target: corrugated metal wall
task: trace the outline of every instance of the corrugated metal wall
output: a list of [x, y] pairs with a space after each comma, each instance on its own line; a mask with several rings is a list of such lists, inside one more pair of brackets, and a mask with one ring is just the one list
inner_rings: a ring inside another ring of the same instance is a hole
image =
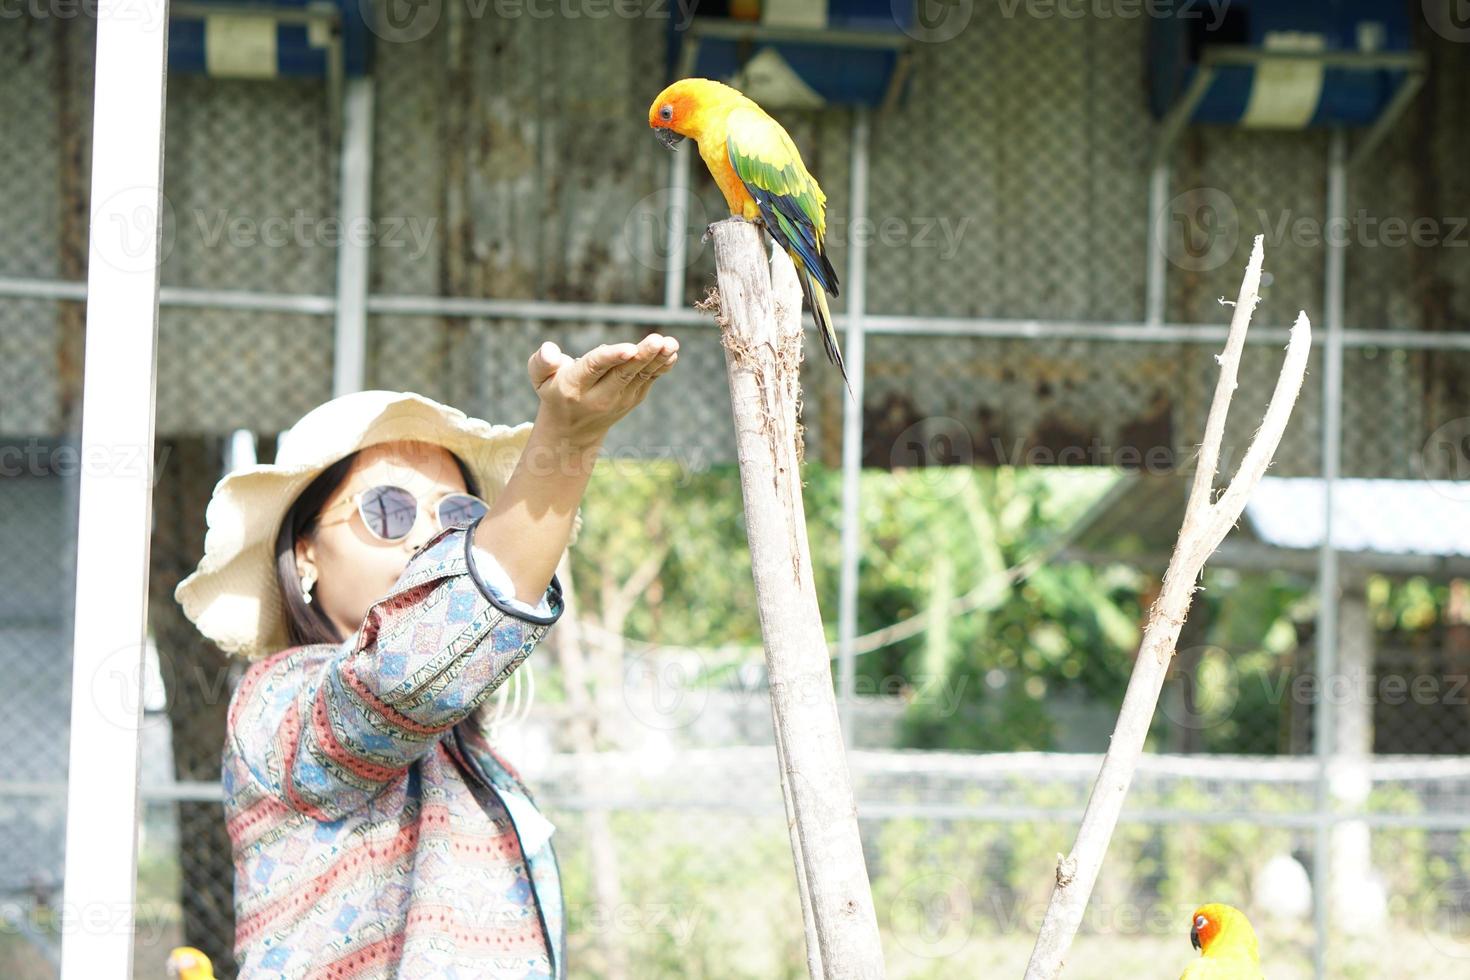
[[[917, 44], [907, 102], [873, 121], [869, 225], [854, 229], [848, 213], [851, 112], [781, 113], [830, 196], [834, 264], [844, 272], [849, 235], [869, 234], [869, 313], [1132, 322], [1142, 320], [1147, 248], [1147, 162], [1155, 131], [1143, 97], [1146, 19], [1007, 16], [1001, 4], [978, 4], [967, 28], [947, 44]], [[425, 38], [377, 46], [373, 293], [658, 304], [662, 295], [661, 227], [670, 202], [670, 159], [649, 136], [642, 116], [665, 75], [663, 18], [495, 18], [493, 8], [451, 3]], [[1076, 445], [1101, 447], [1086, 458], [1113, 463], [1120, 449], [1190, 452], [1211, 386], [1213, 345], [879, 335], [868, 341], [868, 464], [904, 462], [905, 443], [941, 424], [966, 435], [956, 458], [1015, 461]], [[324, 239], [337, 206], [337, 160], [323, 84], [298, 81], [220, 81], [176, 73], [169, 79], [165, 285], [326, 296], [334, 293], [335, 251]], [[84, 271], [91, 35], [86, 21], [0, 22], [0, 133], [0, 275], [79, 281]], [[1176, 150], [1171, 195], [1222, 194], [1237, 219], [1211, 262], [1170, 265], [1166, 320], [1222, 324], [1254, 231], [1266, 231], [1270, 280], [1256, 322], [1285, 325], [1303, 307], [1321, 324], [1325, 248], [1281, 237], [1279, 229], [1324, 219], [1327, 134], [1191, 129]], [[159, 433], [280, 430], [330, 395], [331, 316], [167, 306], [160, 317]], [[418, 390], [494, 419], [521, 420], [534, 411], [524, 360], [543, 336], [575, 349], [640, 335], [638, 327], [376, 314], [370, 321], [369, 384]], [[1448, 237], [1455, 215], [1470, 214], [1465, 48], [1426, 31], [1432, 80], [1375, 158], [1350, 178], [1348, 214], [1436, 217]], [[1425, 439], [1445, 422], [1470, 414], [1470, 355], [1356, 348], [1347, 353], [1347, 389], [1380, 391], [1369, 405], [1350, 398], [1345, 411], [1345, 473], [1411, 477]], [[0, 298], [0, 432], [61, 432], [74, 417], [82, 308], [74, 301]], [[1348, 252], [1347, 325], [1453, 331], [1470, 320], [1470, 275], [1464, 230], [1438, 250], [1355, 242]], [[728, 461], [732, 449], [720, 349], [713, 329], [688, 327], [681, 367], [617, 433], [616, 450]], [[819, 352], [808, 360], [805, 424], [811, 454], [834, 463], [843, 393]], [[1309, 392], [1297, 412], [1277, 465], [1282, 474], [1317, 471], [1319, 401]], [[1246, 360], [1233, 436], [1252, 431], [1277, 365], [1269, 345]], [[684, 298], [692, 303], [713, 280], [712, 253], [693, 235]], [[691, 229], [723, 213], [716, 190], [697, 167]], [[259, 237], [295, 221], [280, 245]]]

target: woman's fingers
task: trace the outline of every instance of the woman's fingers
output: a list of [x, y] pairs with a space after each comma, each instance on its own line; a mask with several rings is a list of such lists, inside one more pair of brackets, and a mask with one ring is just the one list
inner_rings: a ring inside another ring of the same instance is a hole
[[650, 369], [640, 374], [629, 386], [635, 397], [639, 402], [645, 397], [652, 384], [656, 379], [669, 371], [677, 360], [678, 354], [676, 350], [671, 353], [663, 355], [656, 359]]
[[658, 352], [650, 361], [628, 380], [628, 387], [640, 402], [655, 379], [669, 369], [677, 355], [677, 341], [669, 345], [661, 345], [657, 348]]
[[624, 385], [634, 384], [640, 376], [652, 369], [663, 355], [665, 350], [677, 350], [677, 343], [675, 339], [654, 333], [645, 337], [636, 345], [627, 345], [636, 352], [628, 360], [614, 367], [606, 376]]
[[612, 370], [625, 363], [632, 357], [636, 350], [634, 345], [627, 343], [602, 345], [590, 352], [581, 359], [582, 372], [577, 381], [582, 390], [590, 389]]
[[606, 412], [619, 418], [644, 398], [654, 379], [669, 370], [677, 359], [679, 344], [677, 339], [654, 333], [635, 343], [604, 344], [577, 359], [570, 358], [553, 342], [546, 340], [531, 357], [528, 366], [533, 386], [547, 398], [545, 385], [560, 372], [563, 376], [555, 381], [558, 399], [594, 396], [583, 401], [584, 408], [594, 414]]
[[528, 370], [533, 387], [538, 389], [570, 359], [553, 341], [546, 341], [531, 356], [528, 362]]
[[648, 360], [646, 364], [633, 374], [629, 384], [641, 384], [652, 380], [662, 370], [670, 355], [660, 351]]

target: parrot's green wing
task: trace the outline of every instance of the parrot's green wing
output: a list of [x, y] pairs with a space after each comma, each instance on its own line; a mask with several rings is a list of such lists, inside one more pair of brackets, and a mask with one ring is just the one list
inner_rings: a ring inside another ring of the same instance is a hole
[[838, 296], [838, 279], [824, 249], [826, 196], [803, 164], [797, 149], [783, 128], [758, 108], [742, 107], [731, 111], [727, 123], [727, 153], [733, 169], [757, 204], [772, 236], [787, 252], [800, 260], [805, 269], [830, 296]]

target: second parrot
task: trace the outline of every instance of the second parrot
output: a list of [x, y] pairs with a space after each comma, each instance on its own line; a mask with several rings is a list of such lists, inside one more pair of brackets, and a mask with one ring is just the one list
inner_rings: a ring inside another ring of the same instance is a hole
[[1257, 938], [1249, 921], [1241, 911], [1229, 905], [1211, 903], [1196, 909], [1191, 921], [1190, 939], [1195, 948], [1201, 951], [1201, 956], [1187, 967], [1181, 976], [1181, 980], [1262, 980]]
[[838, 295], [838, 278], [825, 252], [826, 195], [806, 168], [797, 149], [784, 128], [754, 102], [735, 89], [717, 81], [691, 77], [671, 84], [650, 105], [648, 120], [656, 135], [671, 149], [686, 136], [694, 139], [732, 214], [761, 223], [792, 260], [828, 356], [851, 391], [826, 298]]

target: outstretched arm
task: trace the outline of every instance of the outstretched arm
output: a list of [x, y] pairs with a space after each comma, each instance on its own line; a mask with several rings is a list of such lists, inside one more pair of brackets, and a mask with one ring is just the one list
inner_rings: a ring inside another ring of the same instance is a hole
[[[333, 820], [365, 804], [441, 741], [443, 734], [476, 709], [529, 655], [565, 608], [552, 574], [570, 536], [572, 523], [605, 432], [643, 399], [654, 379], [671, 368], [677, 356], [677, 341], [654, 334], [635, 344], [605, 345], [574, 361], [549, 342], [532, 356], [528, 369], [542, 403], [530, 439], [513, 475], [489, 512], [468, 528], [454, 526], [440, 530], [411, 559], [392, 591], [372, 606], [354, 639], [324, 658], [316, 647], [300, 647], [254, 665], [232, 696], [229, 753], [239, 761], [227, 767], [226, 787], [241, 808], [249, 808], [249, 786], [319, 820]], [[485, 548], [504, 573], [479, 560], [474, 545]], [[507, 578], [524, 606], [505, 602]]]
[[655, 333], [637, 343], [602, 345], [576, 360], [548, 341], [530, 358], [527, 371], [541, 401], [530, 439], [512, 476], [476, 529], [475, 543], [492, 554], [510, 578], [517, 599], [536, 604], [545, 594], [558, 561], [569, 541], [572, 525], [607, 430], [643, 400], [655, 379], [670, 370], [677, 359], [678, 340]]

